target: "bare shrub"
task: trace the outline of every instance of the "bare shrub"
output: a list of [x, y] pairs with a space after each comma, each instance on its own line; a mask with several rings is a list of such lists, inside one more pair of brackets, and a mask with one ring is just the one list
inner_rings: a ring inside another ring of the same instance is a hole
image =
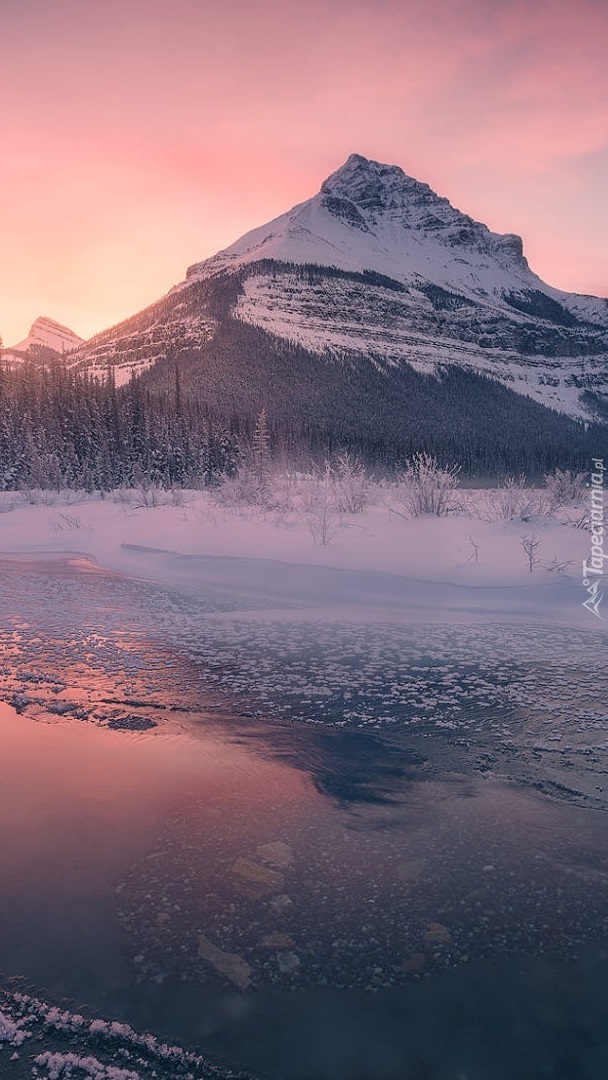
[[469, 542], [471, 549], [471, 551], [469, 555], [468, 562], [477, 564], [479, 561], [480, 547], [472, 535], [469, 535]]
[[323, 473], [315, 478], [306, 491], [303, 498], [303, 507], [309, 530], [316, 545], [324, 546], [331, 542], [335, 534], [337, 526], [336, 522], [333, 495], [333, 479], [331, 467], [327, 462]]
[[335, 502], [336, 508], [339, 512], [352, 514], [362, 512], [367, 504], [369, 493], [369, 480], [364, 465], [353, 458], [347, 451], [338, 456], [335, 467], [333, 471], [335, 480]]
[[168, 493], [171, 505], [177, 508], [185, 508], [192, 499], [192, 493], [188, 492], [184, 489], [179, 487], [171, 487]]
[[485, 508], [488, 520], [492, 521], [501, 520], [519, 520], [526, 521], [545, 512], [546, 507], [541, 493], [527, 486], [526, 476], [521, 475], [517, 477], [508, 477], [503, 486], [487, 494], [485, 501]]
[[85, 530], [91, 532], [91, 526], [85, 523], [78, 517], [74, 515], [63, 513], [55, 513], [49, 520], [49, 524], [52, 530], [56, 532]]
[[549, 563], [543, 563], [542, 565], [547, 571], [557, 573], [558, 575], [569, 576], [569, 571], [574, 564], [574, 560], [559, 560], [555, 554]]
[[58, 498], [58, 492], [52, 491], [45, 489], [30, 487], [24, 487], [19, 490], [22, 499], [30, 505], [50, 507], [55, 505]]
[[[136, 487], [118, 487], [108, 493], [113, 502], [122, 506], [134, 510], [164, 506], [173, 506], [177, 508], [185, 508], [193, 498], [194, 492], [175, 486], [166, 486], [141, 478]], [[104, 499], [104, 492], [100, 495]]]
[[564, 507], [575, 506], [582, 502], [585, 492], [585, 474], [568, 470], [555, 469], [553, 473], [544, 474], [544, 482], [548, 494], [551, 510], [559, 509]]
[[114, 503], [125, 506], [131, 506], [134, 501], [135, 495], [133, 489], [123, 487], [119, 487], [111, 491], [111, 498]]
[[329, 544], [335, 535], [336, 529], [334, 516], [330, 506], [326, 503], [320, 503], [316, 510], [310, 513], [308, 519], [308, 525], [313, 541], [316, 545], [323, 546]]
[[574, 518], [567, 516], [563, 519], [564, 523], [570, 525], [574, 528], [587, 531], [590, 531], [591, 523], [591, 517], [588, 509], [585, 509], [583, 512]]
[[136, 493], [136, 500], [134, 503], [134, 509], [149, 508], [155, 508], [166, 503], [167, 499], [167, 495], [163, 488], [154, 483], [141, 483], [138, 487]]
[[416, 453], [404, 470], [398, 489], [402, 502], [412, 516], [419, 517], [427, 515], [444, 516], [460, 509], [460, 504], [454, 499], [454, 492], [458, 486], [460, 469], [460, 465], [453, 465], [446, 468], [440, 467], [435, 458], [428, 453]]
[[532, 572], [535, 566], [539, 564], [540, 560], [538, 554], [538, 550], [541, 542], [539, 538], [534, 535], [525, 535], [520, 537], [520, 542], [527, 558], [529, 571]]

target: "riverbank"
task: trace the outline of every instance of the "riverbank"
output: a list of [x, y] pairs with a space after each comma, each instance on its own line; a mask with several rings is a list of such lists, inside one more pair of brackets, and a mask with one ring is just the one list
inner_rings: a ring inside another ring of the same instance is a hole
[[345, 614], [358, 611], [367, 618], [427, 621], [452, 618], [463, 612], [467, 619], [528, 618], [594, 630], [604, 630], [605, 623], [582, 606], [587, 594], [582, 584], [582, 563], [589, 554], [590, 534], [577, 526], [582, 510], [529, 515], [526, 503], [513, 518], [496, 518], [500, 511], [487, 491], [463, 492], [460, 510], [445, 517], [407, 517], [389, 490], [379, 489], [362, 512], [351, 514], [317, 507], [307, 511], [304, 495], [295, 510], [225, 505], [213, 493], [163, 493], [145, 505], [139, 492], [125, 492], [104, 498], [38, 494], [29, 502], [21, 495], [1, 494], [0, 552], [5, 555], [67, 554], [89, 558], [100, 567], [158, 582], [191, 595], [211, 590], [233, 595], [235, 602], [257, 600], [262, 608], [296, 605]]

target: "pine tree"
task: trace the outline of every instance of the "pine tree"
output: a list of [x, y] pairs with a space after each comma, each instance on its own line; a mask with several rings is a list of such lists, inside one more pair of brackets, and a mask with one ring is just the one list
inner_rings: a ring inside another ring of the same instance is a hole
[[257, 418], [253, 436], [252, 449], [252, 461], [255, 480], [260, 494], [263, 495], [268, 489], [270, 478], [270, 440], [267, 421], [266, 411], [264, 407]]

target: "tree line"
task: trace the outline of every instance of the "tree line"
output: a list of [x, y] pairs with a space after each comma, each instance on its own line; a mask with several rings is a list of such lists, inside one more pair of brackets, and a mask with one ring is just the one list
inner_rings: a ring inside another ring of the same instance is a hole
[[135, 377], [125, 387], [116, 388], [111, 368], [103, 381], [67, 368], [60, 360], [43, 364], [27, 361], [12, 369], [0, 363], [0, 490], [28, 487], [59, 489], [64, 487], [100, 491], [148, 483], [170, 486], [200, 486], [216, 484], [222, 476], [236, 472], [240, 454], [238, 441], [222, 424], [212, 422], [196, 400], [182, 397], [178, 373], [169, 392], [150, 394]]
[[26, 487], [111, 490], [121, 486], [209, 486], [237, 472], [243, 460], [254, 461], [261, 431], [268, 453], [279, 463], [307, 469], [345, 452], [382, 475], [402, 468], [416, 453], [432, 454], [443, 467], [459, 463], [463, 476], [495, 478], [524, 474], [533, 480], [558, 468], [586, 471], [592, 456], [608, 456], [608, 427], [604, 424], [584, 424], [547, 409], [488, 378], [450, 366], [433, 376], [418, 373], [408, 365], [386, 370], [379, 357], [322, 357], [229, 316], [220, 321], [216, 334], [202, 349], [171, 351], [144, 374], [117, 388], [111, 365], [101, 380], [46, 356], [12, 367], [0, 364], [0, 491]]

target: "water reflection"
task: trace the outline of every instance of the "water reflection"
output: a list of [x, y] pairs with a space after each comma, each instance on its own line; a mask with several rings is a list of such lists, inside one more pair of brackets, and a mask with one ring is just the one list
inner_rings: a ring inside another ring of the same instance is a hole
[[310, 775], [317, 790], [342, 804], [356, 804], [389, 805], [406, 797], [409, 786], [426, 779], [425, 760], [418, 752], [393, 746], [371, 733], [365, 735], [356, 731], [269, 727], [265, 726], [262, 731], [259, 726], [240, 735], [241, 739], [305, 772]]
[[[25, 977], [55, 1000], [66, 994], [91, 1008], [211, 1048], [226, 1059], [296, 1078], [460, 1077], [595, 1076], [596, 1048], [605, 1046], [599, 1005], [588, 1008], [592, 979], [606, 986], [604, 944], [608, 930], [608, 840], [604, 814], [539, 794], [529, 752], [527, 783], [506, 782], [490, 774], [501, 739], [512, 758], [526, 757], [516, 739], [523, 714], [487, 712], [488, 677], [470, 669], [460, 685], [446, 662], [441, 672], [418, 656], [420, 679], [444, 679], [443, 695], [454, 709], [453, 685], [473, 702], [460, 726], [378, 731], [310, 724], [268, 724], [269, 708], [252, 717], [237, 694], [231, 699], [188, 650], [160, 646], [152, 634], [156, 591], [117, 578], [56, 566], [21, 569], [2, 583], [9, 600], [0, 687], [22, 710], [0, 712], [3, 771], [0, 806], [3, 829], [0, 887], [0, 970]], [[131, 718], [152, 718], [158, 726], [148, 731], [108, 730]], [[519, 1028], [508, 1072], [504, 1016]], [[586, 1014], [592, 1036], [584, 1057], [576, 1034]], [[357, 636], [349, 629], [343, 651], [355, 666]], [[192, 613], [180, 599], [172, 615], [192, 628]], [[52, 603], [38, 607], [35, 597], [58, 584]], [[577, 1020], [565, 1023], [566, 1000]], [[370, 650], [378, 630], [363, 635]], [[368, 678], [379, 685], [376, 665]]]

